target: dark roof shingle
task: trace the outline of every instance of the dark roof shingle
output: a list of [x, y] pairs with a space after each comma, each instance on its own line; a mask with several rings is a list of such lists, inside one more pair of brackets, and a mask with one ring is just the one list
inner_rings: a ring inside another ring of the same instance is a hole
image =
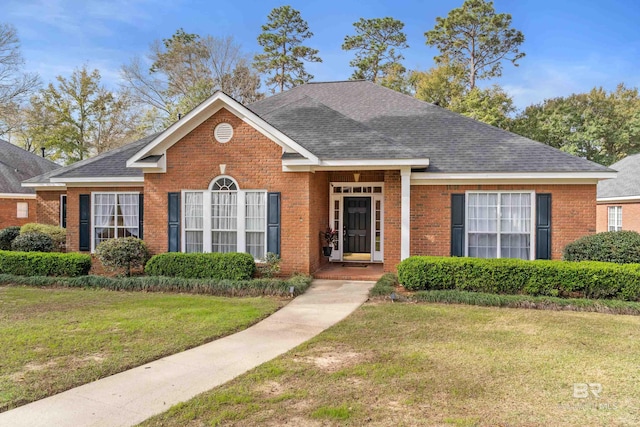
[[33, 189], [21, 187], [21, 182], [25, 180], [56, 169], [61, 168], [59, 165], [33, 153], [29, 152], [6, 141], [0, 139], [0, 193], [35, 193]]
[[605, 180], [599, 182], [597, 188], [597, 198], [610, 198], [636, 196], [640, 197], [640, 153], [627, 157], [611, 165], [610, 168], [618, 171], [617, 178]]

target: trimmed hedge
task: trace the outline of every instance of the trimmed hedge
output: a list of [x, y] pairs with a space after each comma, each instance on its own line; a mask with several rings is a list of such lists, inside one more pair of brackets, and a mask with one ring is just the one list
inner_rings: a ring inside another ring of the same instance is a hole
[[52, 238], [46, 234], [38, 232], [31, 232], [27, 233], [22, 233], [13, 240], [11, 247], [11, 251], [26, 252], [52, 252], [55, 248], [55, 244]]
[[593, 262], [531, 261], [512, 259], [496, 259], [429, 257], [421, 257], [415, 256], [402, 261], [398, 267], [399, 282], [408, 290], [454, 289], [464, 291], [481, 292], [501, 294], [518, 294], [596, 298], [610, 298], [633, 301], [640, 301], [640, 265], [636, 264], [621, 265], [612, 263]]
[[0, 251], [0, 274], [8, 274], [22, 276], [66, 276], [71, 277], [87, 275], [91, 267], [91, 256], [86, 254], [70, 253], [65, 254], [60, 253], [23, 252], [5, 251]]
[[0, 230], [0, 250], [11, 250], [11, 246], [13, 241], [20, 235], [20, 226], [11, 226]]
[[123, 274], [130, 277], [132, 268], [143, 268], [146, 262], [149, 260], [150, 256], [148, 249], [144, 241], [135, 237], [124, 237], [126, 238], [110, 239], [101, 242], [96, 249], [96, 255], [105, 268]]
[[585, 236], [565, 246], [563, 253], [563, 259], [569, 261], [593, 261], [612, 262], [621, 264], [634, 263], [640, 263], [640, 234], [634, 231], [611, 231]]
[[0, 285], [17, 285], [47, 287], [96, 288], [118, 291], [171, 292], [189, 293], [233, 297], [258, 296], [277, 296], [282, 297], [291, 296], [290, 288], [293, 287], [293, 296], [299, 295], [305, 292], [311, 284], [311, 278], [307, 276], [294, 276], [289, 279], [260, 279], [237, 281], [210, 279], [194, 279], [172, 278], [159, 276], [145, 277], [125, 277], [113, 278], [91, 275], [71, 278], [65, 277], [44, 277], [38, 276], [26, 277], [4, 274], [0, 274]]
[[162, 276], [188, 278], [208, 278], [232, 280], [250, 280], [257, 269], [252, 255], [245, 253], [164, 253], [153, 256], [146, 264], [145, 273], [149, 276]]
[[53, 241], [55, 245], [56, 250], [61, 251], [65, 248], [66, 242], [66, 229], [61, 227], [52, 225], [36, 223], [27, 223], [22, 226], [20, 230], [20, 234], [34, 233], [40, 233], [48, 235]]

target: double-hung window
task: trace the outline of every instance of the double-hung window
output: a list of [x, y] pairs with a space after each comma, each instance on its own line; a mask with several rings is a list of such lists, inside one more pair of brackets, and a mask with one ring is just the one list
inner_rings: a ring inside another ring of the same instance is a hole
[[266, 253], [266, 191], [248, 190], [241, 190], [233, 179], [226, 177], [220, 177], [213, 181], [208, 191], [195, 191], [187, 190], [183, 191], [183, 252], [248, 252], [257, 259], [263, 259]]
[[608, 231], [622, 231], [622, 206], [608, 206]]
[[114, 238], [129, 237], [139, 237], [139, 193], [93, 193], [93, 222], [93, 247], [94, 249], [103, 241]]
[[467, 197], [467, 255], [471, 257], [490, 258], [511, 258], [532, 259], [533, 225], [532, 221], [533, 203], [533, 192], [468, 192]]

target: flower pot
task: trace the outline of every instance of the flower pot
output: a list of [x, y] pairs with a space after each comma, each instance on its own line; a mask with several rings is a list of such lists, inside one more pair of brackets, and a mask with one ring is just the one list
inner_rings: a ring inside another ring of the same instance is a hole
[[323, 253], [325, 257], [330, 257], [332, 253], [333, 247], [331, 246], [325, 246], [321, 249], [323, 249]]

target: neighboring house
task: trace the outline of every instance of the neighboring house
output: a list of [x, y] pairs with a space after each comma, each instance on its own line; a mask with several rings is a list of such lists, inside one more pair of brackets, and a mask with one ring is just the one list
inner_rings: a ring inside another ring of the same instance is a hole
[[60, 166], [44, 158], [27, 151], [8, 142], [0, 139], [0, 229], [10, 226], [20, 226], [29, 222], [36, 222], [36, 191], [32, 188], [23, 188], [20, 183], [25, 180], [59, 168]]
[[597, 232], [628, 230], [640, 232], [640, 154], [635, 154], [627, 157], [610, 166], [614, 170], [619, 171], [616, 178], [599, 182], [597, 188]]
[[342, 234], [329, 260], [384, 263], [385, 271], [393, 271], [398, 262], [411, 255], [502, 257], [559, 259], [564, 245], [596, 230], [596, 187], [598, 180], [614, 177], [615, 172], [605, 167], [366, 81], [311, 83], [245, 106], [219, 91], [165, 131], [73, 165], [26, 181], [23, 185], [37, 190], [39, 204], [48, 204], [65, 194], [68, 200], [67, 223], [68, 249], [91, 252], [104, 239], [133, 235], [144, 238], [152, 252], [242, 251], [261, 259], [267, 251], [281, 254], [283, 272], [312, 273], [329, 261], [323, 255], [321, 234], [329, 225]]

